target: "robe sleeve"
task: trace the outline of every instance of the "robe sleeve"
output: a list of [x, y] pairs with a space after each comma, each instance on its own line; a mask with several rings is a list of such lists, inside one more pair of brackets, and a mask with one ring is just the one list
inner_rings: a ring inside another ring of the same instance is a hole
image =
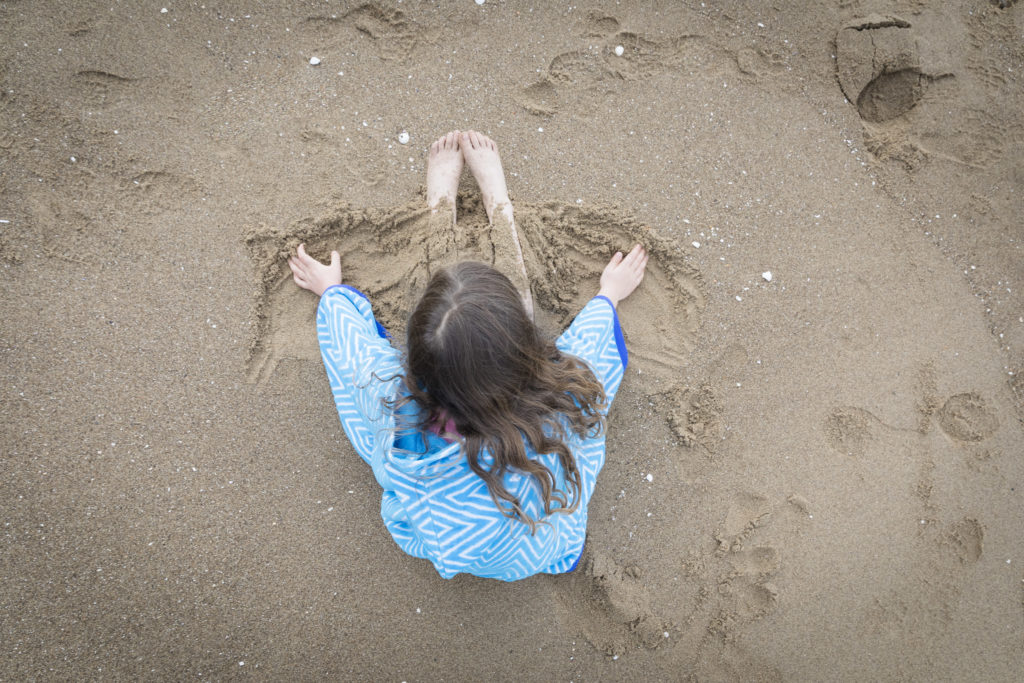
[[374, 318], [370, 302], [361, 292], [349, 286], [339, 285], [327, 289], [321, 297], [317, 312], [317, 334], [323, 360], [340, 420], [357, 453], [371, 466], [378, 481], [386, 488], [388, 479], [384, 465], [384, 455], [390, 448], [394, 438], [394, 416], [386, 403], [396, 396], [401, 384], [402, 365], [399, 351], [392, 346], [383, 327]]
[[556, 342], [559, 349], [584, 361], [591, 369], [604, 388], [609, 406], [618, 390], [628, 361], [628, 355], [623, 334], [616, 310], [609, 299], [603, 296], [597, 296], [586, 305]]

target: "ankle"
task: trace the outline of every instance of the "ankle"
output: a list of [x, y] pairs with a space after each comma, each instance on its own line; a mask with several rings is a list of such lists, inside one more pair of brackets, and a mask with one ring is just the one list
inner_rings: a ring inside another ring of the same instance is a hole
[[513, 218], [513, 210], [511, 202], [507, 196], [500, 200], [491, 199], [485, 202], [485, 207], [487, 211], [488, 217], [491, 222], [498, 215], [504, 215], [510, 222]]

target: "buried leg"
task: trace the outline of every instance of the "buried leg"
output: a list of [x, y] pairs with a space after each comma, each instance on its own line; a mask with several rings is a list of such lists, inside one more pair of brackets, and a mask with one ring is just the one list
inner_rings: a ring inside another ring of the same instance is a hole
[[[427, 163], [426, 198], [429, 209], [428, 222], [429, 237], [425, 242], [424, 261], [428, 277], [437, 267], [445, 266], [458, 260], [458, 240], [456, 220], [457, 191], [464, 164], [460, 143], [460, 132], [456, 130], [444, 135], [430, 145]], [[426, 286], [424, 281], [416, 286]]]
[[485, 209], [492, 228], [492, 239], [496, 248], [496, 258], [500, 259], [507, 252], [511, 262], [506, 269], [502, 263], [496, 262], [494, 266], [506, 273], [520, 291], [528, 315], [533, 318], [533, 303], [521, 245], [515, 224], [512, 205], [508, 195], [507, 186], [496, 143], [487, 136], [475, 131], [461, 132], [460, 142], [463, 156], [480, 188]]
[[458, 186], [464, 163], [463, 154], [460, 148], [460, 131], [451, 131], [437, 140], [430, 146], [428, 154], [427, 171], [426, 198], [428, 206], [433, 213], [437, 213], [442, 203], [447, 203], [451, 210], [453, 224], [455, 219], [455, 206]]

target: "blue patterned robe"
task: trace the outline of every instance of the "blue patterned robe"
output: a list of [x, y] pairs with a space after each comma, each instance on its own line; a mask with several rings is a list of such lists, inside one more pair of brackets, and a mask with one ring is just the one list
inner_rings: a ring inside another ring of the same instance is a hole
[[[605, 458], [605, 435], [584, 440], [572, 434], [567, 442], [577, 461], [582, 485], [580, 506], [570, 514], [557, 512], [544, 516], [540, 489], [530, 475], [508, 472], [503, 483], [532, 518], [545, 520], [531, 536], [529, 525], [505, 516], [495, 505], [484, 481], [471, 470], [458, 443], [450, 443], [434, 434], [396, 433], [396, 416], [384, 403], [403, 393], [401, 353], [391, 345], [383, 327], [375, 320], [369, 300], [355, 288], [344, 285], [330, 287], [321, 297], [317, 313], [317, 330], [322, 356], [342, 426], [356, 451], [371, 468], [383, 491], [380, 514], [393, 538], [408, 555], [429, 559], [444, 579], [463, 573], [511, 581], [539, 573], [560, 574], [574, 569], [584, 545], [588, 504]], [[616, 312], [608, 298], [594, 297], [557, 341], [557, 348], [586, 362], [603, 385], [609, 406], [619, 387], [628, 358]], [[545, 464], [554, 474], [560, 487], [564, 490], [564, 473], [556, 454], [538, 454], [527, 447], [529, 456]], [[479, 462], [488, 469], [493, 461], [483, 452]], [[411, 401], [405, 408], [412, 419], [417, 408]]]

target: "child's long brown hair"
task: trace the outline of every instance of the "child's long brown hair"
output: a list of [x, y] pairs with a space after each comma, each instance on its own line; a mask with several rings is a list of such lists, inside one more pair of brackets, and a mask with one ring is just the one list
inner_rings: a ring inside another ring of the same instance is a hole
[[[422, 431], [441, 415], [451, 419], [464, 440], [463, 449], [470, 468], [485, 481], [494, 503], [506, 516], [523, 521], [535, 532], [537, 522], [521, 507], [521, 501], [504, 487], [503, 476], [511, 469], [532, 475], [541, 489], [545, 516], [557, 510], [572, 512], [580, 504], [581, 478], [575, 458], [566, 444], [568, 430], [583, 438], [598, 435], [603, 427], [604, 388], [581, 360], [560, 352], [552, 340], [545, 340], [527, 315], [517, 290], [508, 278], [490, 266], [476, 262], [461, 262], [435, 273], [409, 319], [405, 379], [411, 397], [422, 409], [418, 426]], [[528, 457], [523, 438], [536, 453], [556, 453], [564, 471], [568, 492], [560, 491], [554, 474], [544, 465]], [[479, 462], [485, 449], [494, 459], [489, 469]]]

